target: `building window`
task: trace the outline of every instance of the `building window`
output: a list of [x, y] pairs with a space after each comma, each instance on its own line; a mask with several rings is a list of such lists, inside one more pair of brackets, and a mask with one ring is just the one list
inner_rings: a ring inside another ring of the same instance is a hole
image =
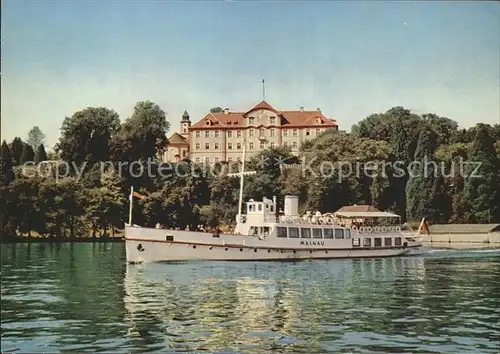
[[183, 133], [187, 133], [187, 128], [184, 127], [183, 129]]
[[364, 238], [363, 241], [363, 246], [366, 247], [370, 247], [371, 245], [371, 239], [369, 238]]
[[228, 157], [228, 162], [232, 162], [232, 158], [230, 157]]
[[287, 228], [285, 227], [277, 227], [277, 237], [279, 237], [286, 238], [287, 236]]
[[200, 162], [200, 158], [196, 158], [196, 162], [199, 163]]
[[228, 150], [232, 150], [232, 143], [228, 143]]
[[207, 165], [210, 161], [209, 157], [206, 157], [205, 159], [205, 163], [207, 163]]
[[210, 132], [209, 131], [205, 131], [205, 136], [207, 139], [210, 135]]
[[272, 116], [270, 118], [270, 123], [271, 125], [275, 125], [276, 123], [276, 117]]
[[219, 143], [214, 143], [214, 149], [217, 150], [219, 149]]
[[274, 148], [275, 146], [275, 142], [271, 142], [270, 145], [271, 148]]
[[262, 142], [260, 144], [260, 149], [265, 149], [265, 144], [266, 143]]
[[393, 246], [392, 245], [392, 238], [384, 238], [384, 246], [389, 247]]
[[288, 145], [289, 144], [285, 141], [283, 144], [284, 147], [287, 147]]
[[322, 229], [318, 228], [313, 228], [312, 231], [312, 236], [313, 238], [317, 238], [321, 239], [322, 237]]
[[196, 131], [195, 135], [198, 139], [199, 138], [201, 134], [200, 135], [200, 131]]
[[305, 135], [308, 136], [310, 135], [310, 129], [306, 129]]
[[382, 239], [380, 238], [374, 238], [374, 246], [378, 247], [382, 246]]
[[321, 132], [319, 128], [317, 128], [316, 131], [316, 136], [319, 136]]
[[239, 157], [237, 157], [237, 162], [241, 162], [241, 158]]
[[241, 137], [241, 130], [238, 130], [237, 133], [237, 137]]
[[254, 143], [252, 142], [249, 143], [249, 148], [252, 149], [254, 149]]
[[344, 230], [342, 229], [335, 229], [335, 239], [343, 239], [344, 237]]
[[249, 124], [254, 124], [254, 117], [249, 117]]
[[200, 143], [196, 143], [196, 145], [195, 145], [197, 150], [201, 149], [200, 148]]
[[249, 134], [250, 137], [253, 137], [254, 135], [254, 129], [250, 129]]
[[270, 130], [270, 136], [273, 137], [275, 136], [275, 129], [273, 128], [271, 129]]
[[214, 131], [214, 137], [217, 138], [219, 137], [219, 131], [215, 130], [217, 131]]
[[301, 238], [311, 238], [311, 229], [309, 228], [301, 228]]
[[323, 229], [323, 237], [326, 239], [333, 239], [333, 229]]
[[232, 131], [228, 130], [230, 131], [227, 131], [227, 137], [230, 138], [232, 137]]
[[299, 229], [296, 227], [291, 227], [289, 228], [288, 229], [288, 234], [289, 238], [299, 238]]
[[293, 129], [293, 136], [297, 136], [298, 134], [298, 130], [297, 129]]
[[288, 136], [288, 129], [284, 129], [283, 132], [283, 136]]
[[292, 144], [293, 149], [294, 148], [297, 148], [298, 145], [296, 141], [295, 140]]
[[241, 143], [237, 143], [237, 149], [240, 150], [241, 148]]
[[261, 137], [265, 136], [265, 130], [266, 129], [262, 128], [260, 130], [260, 135]]
[[210, 147], [209, 143], [205, 143], [205, 149], [208, 150], [210, 149]]

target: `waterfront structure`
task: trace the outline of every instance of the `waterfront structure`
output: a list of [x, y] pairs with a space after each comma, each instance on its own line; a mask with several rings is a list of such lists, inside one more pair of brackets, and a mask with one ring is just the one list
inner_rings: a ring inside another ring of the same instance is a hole
[[500, 246], [500, 224], [437, 224], [429, 226], [429, 232], [423, 235], [422, 241], [441, 245], [452, 244], [479, 244]]
[[[317, 137], [327, 130], [333, 130], [338, 131], [338, 126], [335, 120], [324, 115], [319, 108], [315, 110], [305, 110], [303, 106], [298, 110], [278, 110], [265, 101], [263, 101], [248, 110], [235, 112], [225, 109], [221, 112], [210, 112], [195, 124], [192, 125], [186, 112], [181, 123], [181, 135], [187, 139], [189, 159], [194, 162], [203, 163], [232, 162], [240, 160], [244, 143], [247, 151], [246, 158], [248, 159], [262, 151], [268, 148], [286, 146], [290, 148], [292, 153], [297, 155], [302, 144], [306, 141]], [[175, 160], [175, 151], [166, 155], [164, 160], [170, 161]], [[182, 154], [178, 157], [183, 158]]]

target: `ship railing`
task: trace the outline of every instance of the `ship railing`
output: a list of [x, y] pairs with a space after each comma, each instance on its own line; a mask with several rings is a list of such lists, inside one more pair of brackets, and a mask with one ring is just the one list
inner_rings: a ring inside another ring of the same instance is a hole
[[374, 233], [378, 234], [380, 233], [384, 234], [397, 233], [401, 233], [401, 227], [399, 226], [359, 226], [361, 227], [352, 226], [351, 229], [352, 231], [365, 234], [365, 233], [370, 234]]

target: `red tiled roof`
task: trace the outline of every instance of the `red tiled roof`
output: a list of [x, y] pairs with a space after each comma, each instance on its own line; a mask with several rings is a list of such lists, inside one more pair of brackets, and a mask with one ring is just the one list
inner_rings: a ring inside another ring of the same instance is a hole
[[353, 206], [345, 206], [336, 211], [337, 212], [379, 212], [380, 210], [370, 205], [355, 205]]
[[279, 112], [265, 101], [263, 101], [258, 104], [245, 113], [245, 115], [253, 111], [261, 109], [273, 111], [273, 112], [277, 113]]
[[263, 109], [270, 110], [276, 113], [281, 120], [281, 124], [284, 128], [301, 127], [328, 127], [332, 128], [338, 126], [335, 120], [327, 118], [319, 110], [311, 111], [277, 111], [265, 101], [263, 101], [247, 112], [209, 113], [203, 118], [191, 127], [191, 129], [222, 129], [241, 128], [245, 127], [244, 120], [250, 112], [259, 109]]
[[170, 138], [168, 138], [168, 145], [188, 145], [187, 139], [178, 133], [176, 133], [176, 132], [172, 134]]

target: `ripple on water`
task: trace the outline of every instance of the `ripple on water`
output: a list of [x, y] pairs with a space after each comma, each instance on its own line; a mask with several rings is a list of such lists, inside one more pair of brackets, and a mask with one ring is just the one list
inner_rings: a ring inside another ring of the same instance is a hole
[[455, 253], [447, 251], [406, 258], [301, 262], [234, 263], [230, 262], [181, 262], [170, 264], [125, 265], [123, 245], [116, 244], [110, 249], [90, 244], [61, 245], [60, 249], [32, 245], [28, 256], [19, 245], [14, 258], [2, 248], [2, 349], [26, 352], [56, 351], [253, 353], [283, 352], [298, 353], [350, 352], [465, 352], [498, 353], [495, 339], [499, 339], [500, 303], [497, 286], [500, 263], [499, 253]]

